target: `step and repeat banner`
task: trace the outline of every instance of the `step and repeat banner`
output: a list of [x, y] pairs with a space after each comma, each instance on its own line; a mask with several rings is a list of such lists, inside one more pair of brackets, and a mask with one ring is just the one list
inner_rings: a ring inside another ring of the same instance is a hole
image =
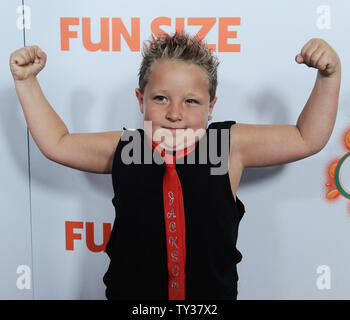
[[57, 164], [43, 156], [28, 131], [16, 93], [8, 64], [10, 53], [26, 45], [39, 45], [47, 55], [46, 67], [38, 74], [38, 80], [47, 99], [72, 133], [97, 132], [143, 127], [143, 120], [135, 94], [143, 42], [160, 32], [172, 33], [176, 30], [185, 30], [191, 34], [199, 34], [211, 47], [219, 59], [217, 97], [212, 121], [234, 120], [239, 123], [260, 124], [295, 124], [312, 90], [317, 71], [295, 62], [295, 56], [310, 38], [323, 38], [337, 51], [342, 63], [342, 83], [337, 121], [329, 142], [322, 151], [306, 159], [278, 166], [245, 169], [237, 194], [245, 205], [246, 212], [241, 222], [237, 246], [244, 256], [239, 265], [238, 299], [350, 299], [350, 159], [350, 113], [349, 64], [350, 4], [346, 1], [297, 0], [289, 1], [268, 0], [262, 1], [184, 1], [166, 2], [158, 0], [140, 1], [89, 1], [2, 0], [0, 4], [0, 28], [2, 43], [0, 77], [1, 108], [0, 127], [1, 173], [0, 214], [0, 299], [106, 299], [102, 278], [110, 261], [104, 250], [114, 221], [113, 192], [111, 175], [87, 173]]

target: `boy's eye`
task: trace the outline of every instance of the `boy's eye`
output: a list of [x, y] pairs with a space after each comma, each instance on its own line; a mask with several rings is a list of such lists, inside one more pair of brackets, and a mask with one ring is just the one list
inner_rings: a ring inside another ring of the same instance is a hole
[[164, 98], [165, 100], [165, 97], [163, 96], [157, 96], [153, 99], [163, 102], [162, 98], [163, 99]]
[[[167, 98], [163, 96], [155, 96], [154, 99], [161, 102], [164, 102], [164, 100], [162, 100]], [[197, 100], [191, 99], [187, 99], [186, 101], [191, 104], [197, 104], [198, 102]]]

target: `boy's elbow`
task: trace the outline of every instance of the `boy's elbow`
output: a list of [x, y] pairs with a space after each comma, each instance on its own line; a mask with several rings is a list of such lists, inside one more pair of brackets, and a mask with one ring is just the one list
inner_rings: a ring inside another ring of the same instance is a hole
[[41, 150], [44, 156], [50, 160], [56, 162], [58, 161], [58, 159], [60, 147], [62, 143], [61, 143], [63, 139], [67, 134], [63, 134], [59, 139], [57, 143], [51, 145], [46, 147]]
[[323, 144], [319, 145], [313, 145], [308, 147], [308, 156], [311, 156], [316, 154], [323, 150], [323, 149], [326, 145], [327, 144]]
[[43, 155], [49, 160], [56, 162], [55, 159], [55, 154], [53, 152], [45, 151], [47, 152], [42, 151]]

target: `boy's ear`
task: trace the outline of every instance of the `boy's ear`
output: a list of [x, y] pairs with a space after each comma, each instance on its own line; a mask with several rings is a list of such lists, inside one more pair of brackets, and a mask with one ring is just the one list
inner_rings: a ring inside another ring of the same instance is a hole
[[217, 100], [217, 96], [215, 96], [215, 98], [210, 102], [209, 109], [209, 114], [211, 114], [213, 110], [215, 104]]
[[143, 95], [138, 87], [137, 89], [136, 87], [135, 92], [136, 96], [138, 100], [141, 113], [144, 113], [143, 99]]

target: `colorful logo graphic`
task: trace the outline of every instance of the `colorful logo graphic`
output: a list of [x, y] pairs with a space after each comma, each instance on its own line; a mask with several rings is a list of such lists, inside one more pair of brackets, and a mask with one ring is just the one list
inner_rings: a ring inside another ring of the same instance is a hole
[[[341, 196], [350, 199], [350, 130], [345, 132], [343, 141], [345, 145], [345, 147], [349, 152], [342, 156], [342, 157], [335, 160], [331, 161], [327, 168], [327, 173], [329, 181], [327, 181], [326, 186], [327, 188], [326, 199], [332, 201]], [[350, 213], [350, 202], [349, 204], [349, 215]]]

